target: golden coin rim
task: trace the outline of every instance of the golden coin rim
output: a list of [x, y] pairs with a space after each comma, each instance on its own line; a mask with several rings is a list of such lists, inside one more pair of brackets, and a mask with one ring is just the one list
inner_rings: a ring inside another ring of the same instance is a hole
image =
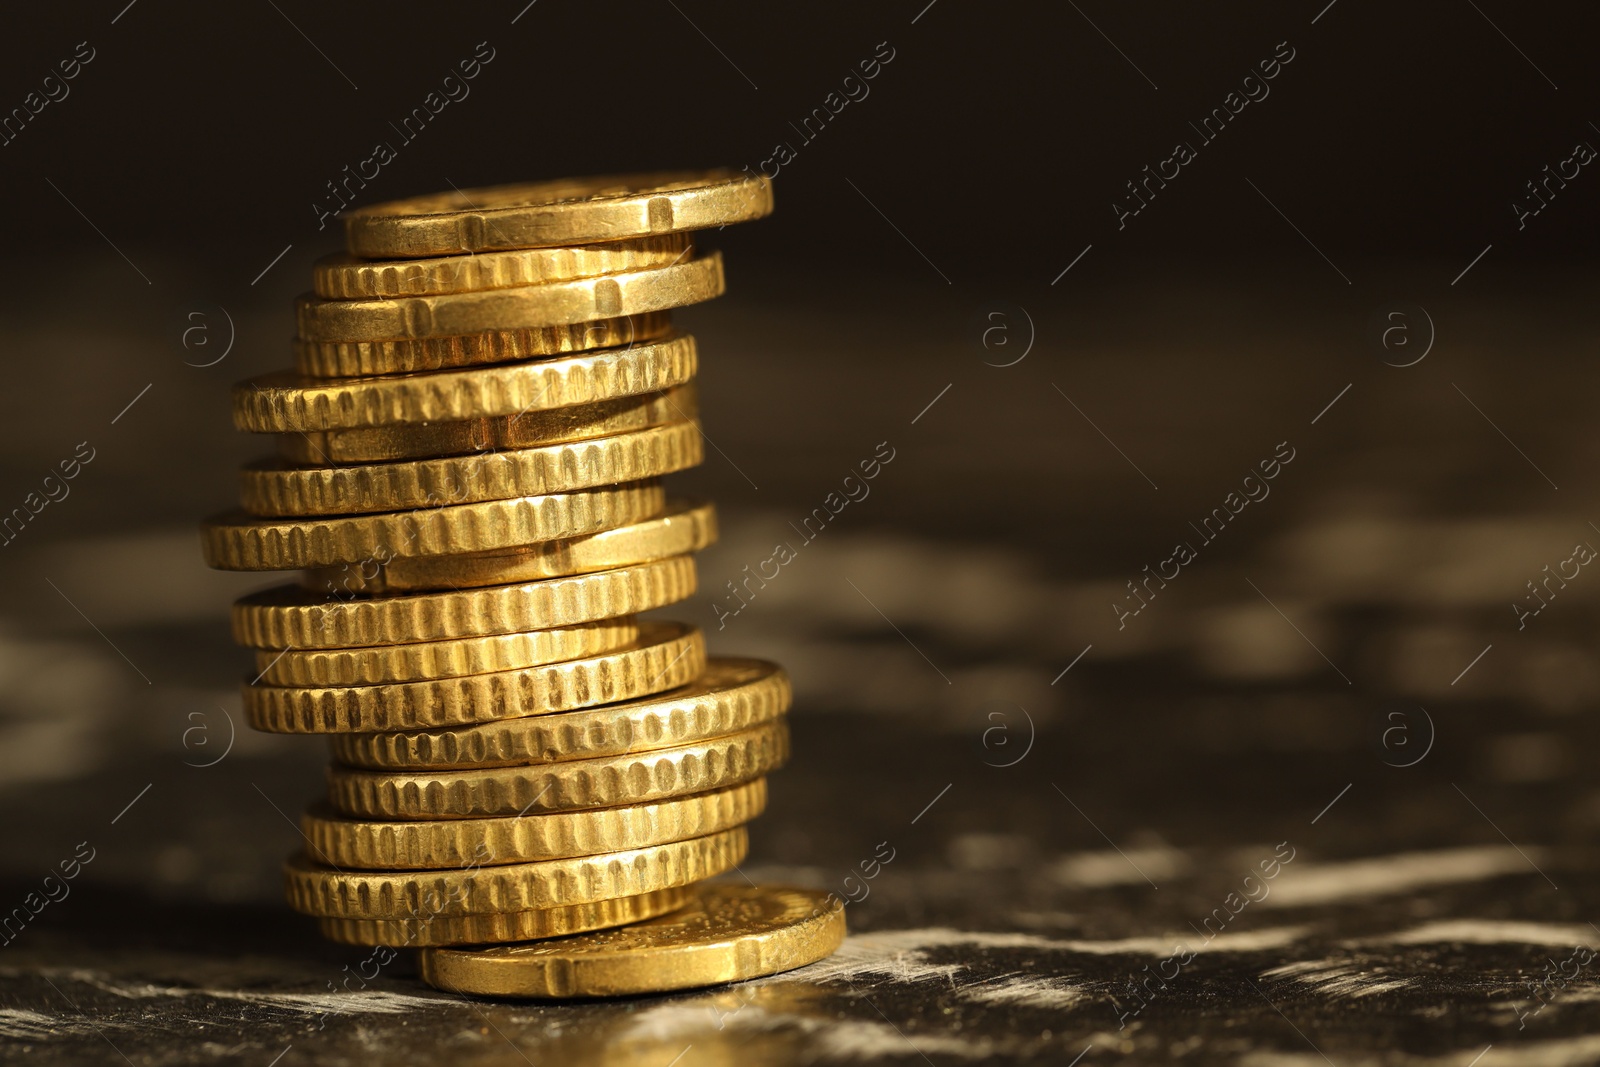
[[[654, 428], [680, 421], [698, 421], [698, 396], [693, 381], [653, 394], [643, 394], [513, 416], [496, 416], [458, 421], [321, 431], [277, 435], [279, 457], [289, 463], [305, 465], [345, 465], [420, 460], [498, 450], [566, 444]], [[609, 413], [598, 410], [604, 407], [618, 409]]]
[[[343, 577], [344, 590], [351, 594], [391, 594], [443, 588], [468, 589], [545, 580], [619, 568], [696, 552], [715, 542], [719, 533], [713, 504], [669, 499], [660, 515], [587, 537], [485, 553], [465, 553], [450, 556], [397, 558], [378, 567], [372, 578], [361, 574]], [[318, 581], [327, 587], [339, 575], [324, 567], [306, 571], [301, 581], [313, 589]]]
[[565, 325], [482, 331], [437, 337], [367, 341], [320, 342], [294, 338], [295, 370], [308, 379], [343, 379], [430, 372], [565, 356], [661, 340], [672, 332], [672, 318], [669, 310]]
[[697, 422], [678, 422], [646, 429], [565, 443], [391, 462], [300, 467], [277, 460], [261, 460], [240, 469], [240, 503], [246, 512], [261, 517], [305, 517], [361, 514], [429, 507], [437, 499], [449, 499], [454, 504], [568, 493], [654, 479], [698, 465], [703, 459], [702, 435]]
[[268, 732], [310, 734], [401, 731], [566, 711], [640, 697], [678, 687], [700, 673], [704, 666], [704, 637], [699, 628], [685, 623], [642, 623], [639, 646], [600, 656], [531, 668], [432, 681], [357, 687], [280, 687], [246, 683], [241, 688], [245, 713], [255, 728]]
[[674, 263], [693, 247], [689, 233], [670, 233], [602, 243], [399, 260], [367, 260], [340, 252], [321, 257], [313, 264], [313, 291], [322, 298], [352, 300], [431, 295], [574, 280]]
[[726, 291], [721, 253], [712, 251], [669, 265], [557, 282], [423, 296], [362, 300], [328, 300], [308, 294], [297, 298], [295, 306], [298, 340], [317, 343], [352, 343], [401, 340], [422, 340], [496, 331], [558, 327], [685, 307], [715, 299]]
[[328, 430], [517, 415], [524, 412], [574, 406], [664, 390], [694, 378], [698, 355], [693, 335], [677, 332], [645, 343], [553, 358], [365, 378], [310, 378], [290, 372], [273, 372], [235, 384], [232, 393], [234, 426], [242, 431], [275, 433]]
[[686, 686], [660, 695], [595, 708], [437, 730], [333, 735], [328, 739], [333, 758], [344, 766], [372, 771], [418, 772], [539, 765], [671, 748], [735, 734], [778, 719], [792, 707], [792, 682], [781, 666], [766, 660], [738, 657], [709, 657], [702, 673]]
[[315, 862], [339, 869], [386, 870], [423, 870], [461, 868], [479, 856], [484, 866], [575, 858], [692, 839], [749, 823], [763, 813], [768, 797], [765, 777], [703, 793], [611, 808], [507, 816], [418, 821], [363, 819], [341, 815], [324, 802], [302, 814], [300, 828], [307, 844], [307, 855]]
[[637, 644], [640, 632], [637, 620], [629, 615], [579, 625], [463, 639], [347, 649], [315, 649], [260, 650], [256, 651], [257, 681], [279, 686], [328, 687], [410, 683], [536, 667], [606, 654]]
[[[409, 198], [364, 207], [345, 214], [346, 246], [352, 254], [371, 258], [410, 258], [606, 241], [719, 226], [765, 217], [773, 209], [772, 183], [764, 176], [721, 169], [699, 172], [655, 172], [497, 186]], [[512, 196], [522, 197], [519, 202], [505, 203]]]
[[330, 940], [346, 944], [397, 947], [417, 947], [516, 942], [604, 929], [652, 918], [680, 908], [689, 898], [690, 886], [679, 886], [647, 893], [586, 904], [536, 910], [453, 917], [438, 916], [427, 920], [397, 919], [357, 919], [326, 917], [316, 919], [321, 933]]
[[[706, 939], [677, 945], [607, 945], [606, 932], [489, 948], [432, 948], [423, 950], [419, 960], [422, 979], [438, 988], [476, 995], [555, 998], [663, 992], [744, 980], [787, 971], [827, 957], [840, 946], [847, 930], [843, 902], [833, 895], [806, 889], [715, 884], [698, 887], [690, 910], [712, 895], [791, 897], [794, 909], [781, 918], [787, 925], [744, 933], [722, 929], [709, 932]], [[665, 926], [683, 915], [682, 910], [610, 932], [614, 937], [646, 937], [654, 924]]]
[[716, 790], [769, 775], [788, 761], [790, 745], [786, 721], [780, 718], [731, 735], [674, 746], [610, 756], [528, 765], [436, 771], [375, 771], [330, 765], [327, 769], [327, 801], [339, 812], [356, 818], [408, 820], [450, 819], [626, 806]]
[[[576, 539], [639, 523], [660, 514], [666, 505], [661, 485], [649, 480], [637, 483], [395, 512], [292, 518], [264, 518], [237, 511], [217, 515], [202, 525], [202, 545], [208, 563], [216, 569], [254, 571], [329, 567], [378, 559], [470, 553]], [[404, 543], [404, 552], [392, 547]]]
[[697, 576], [693, 556], [681, 555], [580, 575], [459, 590], [337, 597], [293, 583], [275, 586], [240, 598], [232, 607], [231, 623], [234, 642], [249, 648], [354, 648], [470, 638], [573, 625], [643, 612], [682, 601], [696, 592]]
[[742, 859], [749, 845], [745, 826], [691, 839], [583, 857], [470, 869], [411, 871], [340, 871], [314, 863], [302, 855], [291, 856], [284, 864], [285, 894], [292, 909], [318, 917], [400, 919], [542, 910], [635, 895], [696, 882], [730, 869]]

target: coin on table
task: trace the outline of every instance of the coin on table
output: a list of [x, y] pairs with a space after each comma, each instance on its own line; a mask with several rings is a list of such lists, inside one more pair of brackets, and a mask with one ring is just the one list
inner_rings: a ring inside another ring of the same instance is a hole
[[841, 945], [846, 929], [843, 901], [817, 890], [724, 884], [698, 886], [689, 905], [657, 918], [608, 931], [490, 948], [428, 949], [419, 958], [422, 979], [438, 988], [472, 995], [553, 998], [657, 993], [739, 981], [791, 970], [827, 957]]
[[310, 465], [331, 465], [418, 459], [566, 443], [639, 431], [675, 422], [694, 421], [698, 416], [696, 389], [692, 382], [660, 392], [625, 397], [589, 404], [480, 419], [284, 434], [278, 437], [279, 455], [289, 462]]
[[315, 342], [348, 342], [445, 337], [488, 331], [559, 326], [674, 309], [707, 301], [723, 294], [725, 281], [720, 254], [713, 252], [661, 267], [562, 282], [446, 294], [365, 300], [330, 300], [304, 295], [295, 303], [299, 338]]
[[390, 593], [411, 590], [451, 588], [460, 589], [538, 580], [614, 568], [699, 551], [716, 540], [717, 530], [713, 505], [691, 501], [668, 501], [662, 514], [611, 531], [567, 541], [525, 545], [496, 552], [459, 554], [432, 558], [396, 557], [366, 568], [327, 567], [308, 570], [301, 576], [304, 586], [346, 596], [358, 593]]
[[788, 674], [774, 663], [753, 659], [715, 657], [708, 660], [703, 672], [686, 686], [661, 695], [597, 708], [423, 732], [334, 735], [328, 740], [335, 759], [346, 766], [371, 769], [434, 770], [517, 766], [587, 759], [668, 748], [735, 734], [773, 721], [788, 710], [793, 696]]
[[660, 483], [642, 482], [607, 488], [382, 513], [296, 518], [260, 518], [241, 512], [224, 513], [201, 524], [202, 547], [209, 566], [231, 570], [266, 570], [326, 567], [407, 557], [493, 550], [567, 540], [641, 522], [662, 513], [666, 501]]
[[291, 908], [313, 916], [376, 919], [418, 919], [526, 911], [586, 904], [691, 884], [732, 868], [743, 859], [749, 843], [743, 826], [698, 838], [577, 858], [437, 871], [341, 871], [296, 855], [285, 863], [286, 895]]
[[282, 585], [245, 596], [232, 605], [233, 639], [243, 646], [266, 649], [350, 648], [448, 640], [571, 626], [643, 612], [675, 603], [693, 595], [697, 584], [693, 557], [681, 556], [564, 578], [443, 592], [370, 596], [321, 594], [295, 584]]
[[367, 648], [263, 650], [257, 652], [258, 681], [273, 685], [312, 687], [329, 686], [356, 686], [423, 681], [526, 668], [609, 653], [637, 643], [640, 631], [636, 619], [625, 617], [575, 626], [509, 634]]
[[438, 502], [465, 503], [555, 494], [656, 478], [698, 465], [703, 459], [702, 433], [696, 422], [680, 422], [654, 428], [577, 442], [436, 458], [336, 466], [294, 466], [272, 458], [245, 466], [240, 475], [242, 506], [253, 515], [271, 516], [344, 515], [437, 506]]
[[423, 338], [346, 341], [312, 341], [298, 338], [293, 342], [296, 366], [300, 373], [315, 378], [342, 378], [419, 372], [552, 357], [659, 340], [671, 332], [671, 313], [664, 311], [562, 325], [519, 328]]
[[616, 349], [604, 349], [574, 356], [418, 374], [348, 379], [313, 379], [289, 373], [268, 374], [242, 382], [232, 390], [235, 427], [251, 432], [299, 432], [519, 415], [525, 412], [584, 404], [664, 390], [693, 379], [696, 368], [696, 350], [692, 335], [674, 334], [660, 340]]
[[291, 733], [379, 732], [429, 728], [564, 711], [636, 698], [682, 686], [702, 672], [705, 660], [703, 635], [697, 628], [678, 623], [643, 623], [637, 645], [608, 654], [539, 667], [429, 681], [348, 687], [288, 687], [246, 683], [242, 688], [244, 708], [254, 728], [270, 732]]
[[323, 298], [353, 300], [430, 295], [559, 282], [670, 265], [684, 260], [692, 251], [692, 239], [688, 233], [671, 233], [605, 243], [402, 260], [369, 260], [339, 252], [319, 259], [313, 266], [313, 288]]
[[787, 725], [780, 719], [739, 733], [685, 745], [629, 754], [524, 766], [420, 771], [372, 771], [330, 766], [328, 770], [328, 801], [337, 811], [356, 817], [411, 820], [446, 819], [629, 805], [717, 789], [763, 777], [784, 764], [789, 752]]
[[767, 799], [764, 777], [712, 792], [616, 808], [497, 817], [398, 822], [357, 819], [339, 815], [326, 805], [317, 805], [300, 819], [310, 859], [337, 869], [440, 869], [496, 865], [578, 857], [639, 848], [709, 835], [748, 823], [762, 812]]
[[661, 915], [682, 906], [689, 898], [689, 887], [675, 887], [644, 894], [558, 908], [474, 915], [397, 919], [318, 918], [321, 934], [339, 943], [394, 948], [501, 943], [568, 935], [623, 925]]
[[464, 190], [381, 203], [344, 213], [347, 247], [354, 255], [371, 258], [410, 258], [612, 241], [716, 227], [765, 217], [773, 209], [772, 183], [764, 176], [724, 170], [700, 172], [668, 172], [571, 179]]

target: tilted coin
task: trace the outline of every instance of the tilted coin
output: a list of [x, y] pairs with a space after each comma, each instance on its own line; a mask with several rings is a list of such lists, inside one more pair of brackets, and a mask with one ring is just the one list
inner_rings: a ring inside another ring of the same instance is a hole
[[256, 432], [296, 432], [507, 416], [660, 391], [692, 380], [697, 365], [693, 336], [675, 333], [663, 339], [617, 349], [605, 349], [569, 357], [406, 375], [350, 379], [315, 379], [281, 373], [264, 375], [236, 385], [233, 391], [234, 422], [238, 429]]
[[745, 980], [797, 968], [829, 956], [842, 943], [846, 930], [843, 901], [822, 891], [726, 884], [697, 886], [694, 900], [682, 909], [653, 919], [607, 931], [491, 948], [427, 949], [420, 956], [421, 977], [437, 988], [473, 995], [558, 998], [656, 993]]
[[767, 800], [764, 777], [713, 792], [623, 807], [500, 817], [400, 822], [365, 820], [341, 816], [325, 805], [318, 805], [300, 819], [310, 859], [338, 869], [438, 869], [508, 864], [593, 855], [700, 837], [745, 824], [760, 814]]
[[657, 696], [596, 708], [424, 732], [333, 735], [328, 740], [335, 759], [348, 766], [375, 769], [452, 769], [514, 766], [587, 759], [673, 747], [734, 734], [770, 722], [788, 710], [793, 696], [788, 674], [775, 664], [755, 659], [715, 657], [708, 660], [703, 672], [686, 686]]
[[702, 434], [696, 422], [681, 422], [660, 427], [577, 442], [431, 459], [338, 466], [294, 467], [277, 460], [258, 461], [241, 470], [241, 504], [251, 514], [272, 516], [342, 515], [438, 506], [439, 502], [464, 503], [545, 495], [651, 479], [698, 465], [703, 457]]
[[562, 282], [426, 296], [365, 300], [327, 300], [312, 296], [301, 296], [296, 306], [299, 337], [308, 341], [342, 342], [443, 337], [486, 331], [557, 326], [679, 308], [711, 300], [726, 290], [721, 255], [713, 252], [661, 267]]
[[717, 530], [713, 505], [691, 501], [669, 501], [661, 515], [586, 538], [532, 545], [490, 553], [465, 553], [434, 558], [399, 557], [353, 571], [349, 567], [309, 569], [301, 578], [307, 588], [339, 590], [340, 594], [397, 592], [416, 589], [467, 588], [523, 582], [614, 568], [701, 550], [716, 540]]
[[773, 210], [772, 185], [766, 177], [725, 170], [701, 172], [663, 172], [506, 185], [425, 196], [367, 206], [345, 214], [347, 248], [355, 255], [373, 258], [411, 258], [508, 249], [581, 244], [716, 227], [763, 217]]
[[342, 253], [325, 256], [313, 265], [313, 288], [319, 296], [336, 299], [368, 299], [441, 294], [557, 282], [668, 265], [683, 260], [692, 249], [692, 238], [686, 233], [673, 233], [605, 243], [404, 260], [368, 260]]
[[342, 871], [316, 864], [303, 856], [292, 857], [285, 865], [286, 895], [292, 908], [318, 917], [397, 919], [513, 912], [584, 904], [686, 885], [726, 871], [744, 859], [748, 838], [742, 826], [703, 837], [586, 857], [441, 871], [381, 872]]
[[447, 640], [569, 626], [635, 614], [675, 603], [693, 595], [697, 584], [693, 557], [680, 556], [577, 576], [445, 592], [379, 595], [320, 593], [290, 583], [245, 596], [232, 605], [233, 640], [248, 647], [271, 649], [346, 648]]
[[671, 423], [698, 419], [696, 389], [692, 382], [663, 391], [582, 405], [479, 419], [287, 434], [278, 436], [279, 454], [289, 462], [311, 465], [331, 465], [417, 459], [566, 443], [646, 429]]
[[323, 917], [317, 920], [320, 931], [331, 940], [345, 944], [396, 947], [412, 947], [502, 943], [568, 935], [619, 926], [664, 914], [682, 906], [689, 898], [689, 887], [675, 887], [643, 894], [557, 908], [451, 917], [439, 915], [414, 919], [364, 919]]
[[685, 685], [704, 669], [704, 637], [696, 627], [671, 623], [642, 623], [638, 646], [603, 655], [538, 667], [422, 682], [350, 687], [285, 687], [246, 683], [242, 688], [244, 708], [255, 728], [270, 732], [293, 733], [375, 732], [420, 729], [564, 711], [637, 698]]
[[550, 357], [654, 341], [667, 336], [672, 328], [669, 310], [562, 325], [484, 331], [428, 338], [343, 341], [314, 341], [297, 338], [293, 343], [296, 367], [300, 373], [315, 378], [340, 378], [421, 372]]
[[426, 771], [369, 771], [330, 766], [328, 773], [328, 801], [341, 813], [361, 817], [419, 820], [517, 814], [532, 811], [557, 811], [641, 803], [716, 789], [762, 777], [781, 766], [788, 757], [787, 725], [780, 719], [733, 735], [645, 752], [525, 766]]
[[265, 570], [324, 567], [368, 561], [383, 562], [402, 557], [494, 550], [575, 538], [641, 522], [662, 512], [666, 500], [658, 483], [644, 482], [615, 487], [366, 515], [268, 519], [233, 511], [213, 518], [201, 526], [203, 552], [210, 567], [232, 570]]
[[532, 667], [608, 653], [637, 643], [640, 628], [633, 618], [627, 617], [573, 626], [509, 634], [369, 648], [262, 651], [257, 652], [258, 680], [274, 685], [311, 687], [372, 685], [432, 680]]

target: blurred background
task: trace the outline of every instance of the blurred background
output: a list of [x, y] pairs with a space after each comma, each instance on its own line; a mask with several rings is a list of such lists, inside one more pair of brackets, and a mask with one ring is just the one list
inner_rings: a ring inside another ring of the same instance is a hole
[[[7, 813], [0, 912], [87, 840], [95, 856], [64, 898], [0, 948], [0, 1034], [50, 1063], [120, 1052], [136, 1063], [428, 1061], [603, 1055], [619, 1061], [1028, 1060], [1283, 1064], [1600, 1062], [1593, 968], [1546, 969], [1597, 943], [1594, 633], [1600, 582], [1585, 569], [1600, 542], [1595, 397], [1595, 13], [1575, 5], [1297, 3], [1178, 6], [710, 3], [331, 6], [276, 0], [228, 7], [117, 0], [17, 15], [0, 45], [0, 178], [9, 211], [0, 324], [11, 382], [0, 394], [0, 515], [75, 457], [80, 473], [0, 548], [0, 802]], [[291, 362], [292, 304], [316, 258], [340, 246], [335, 186], [383, 141], [396, 151], [354, 203], [495, 183], [647, 169], [729, 166], [776, 174], [776, 215], [702, 238], [726, 255], [729, 295], [676, 316], [699, 340], [707, 462], [672, 486], [717, 501], [724, 538], [700, 559], [701, 595], [667, 614], [705, 626], [712, 651], [778, 659], [796, 680], [795, 759], [778, 775], [744, 874], [839, 890], [883, 841], [896, 852], [849, 914], [855, 936], [832, 962], [735, 992], [555, 1008], [468, 1005], [428, 990], [402, 965], [353, 998], [324, 988], [365, 952], [328, 945], [280, 902], [277, 864], [300, 843], [291, 818], [322, 788], [323, 746], [246, 730], [236, 689], [250, 658], [228, 641], [226, 604], [265, 581], [204, 568], [195, 524], [235, 502], [235, 467], [271, 447], [230, 428], [229, 386]], [[1158, 995], [1130, 993], [1282, 841], [1295, 853], [1270, 903], [1252, 904]], [[869, 489], [804, 545], [794, 530], [862, 460], [892, 454]], [[798, 557], [719, 629], [714, 605], [782, 540]], [[473, 55], [482, 71], [409, 141], [395, 127]]]

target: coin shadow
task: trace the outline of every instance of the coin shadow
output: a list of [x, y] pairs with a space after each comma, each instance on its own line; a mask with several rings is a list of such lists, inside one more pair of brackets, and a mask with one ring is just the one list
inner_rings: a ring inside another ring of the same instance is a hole
[[[319, 936], [314, 922], [285, 908], [279, 899], [228, 901], [152, 893], [138, 886], [80, 880], [63, 899], [47, 901], [36, 915], [28, 907], [40, 900], [39, 883], [14, 874], [0, 878], [0, 899], [13, 905], [0, 915], [8, 952], [44, 957], [51, 967], [104, 966], [118, 958], [131, 962], [146, 959], [184, 957], [229, 967], [244, 959], [281, 965], [286, 977], [309, 968], [320, 970], [368, 953], [368, 949], [329, 942]], [[415, 973], [408, 959], [404, 971]]]

